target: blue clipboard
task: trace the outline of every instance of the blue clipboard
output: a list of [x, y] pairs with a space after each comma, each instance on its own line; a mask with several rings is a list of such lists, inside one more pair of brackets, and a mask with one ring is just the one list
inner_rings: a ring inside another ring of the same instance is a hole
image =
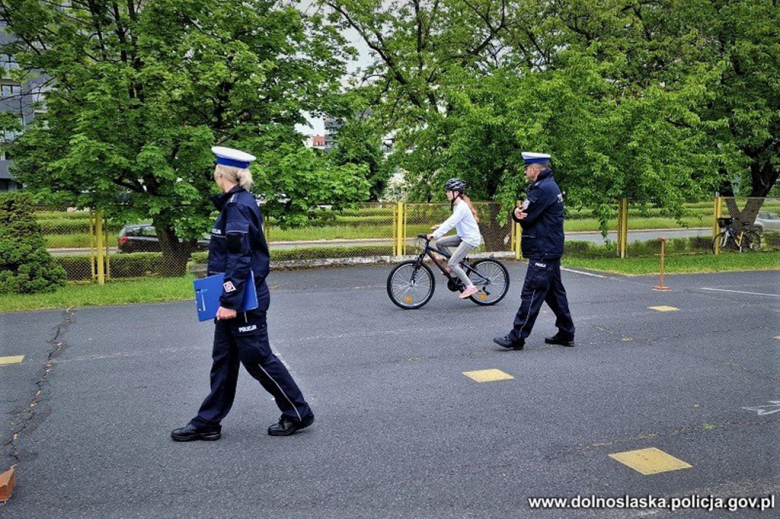
[[[213, 320], [220, 305], [220, 298], [223, 292], [224, 273], [218, 274], [199, 279], [194, 280], [193, 284], [194, 286], [198, 317], [199, 321]], [[241, 307], [236, 310], [240, 312], [253, 310], [258, 307], [258, 303], [256, 289], [254, 279], [254, 274], [250, 271], [250, 277], [245, 284], [244, 295]]]

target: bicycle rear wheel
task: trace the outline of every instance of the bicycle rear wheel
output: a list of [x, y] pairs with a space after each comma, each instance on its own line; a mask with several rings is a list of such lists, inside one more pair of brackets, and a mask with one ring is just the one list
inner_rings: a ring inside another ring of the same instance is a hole
[[747, 252], [752, 252], [759, 251], [761, 246], [761, 241], [760, 236], [757, 232], [749, 231], [745, 232], [742, 238], [741, 247], [742, 251]]
[[411, 259], [398, 265], [390, 272], [387, 281], [387, 292], [392, 302], [399, 307], [405, 309], [416, 309], [425, 305], [431, 298], [435, 289], [435, 282], [432, 270], [426, 265]]
[[478, 305], [487, 306], [494, 305], [503, 299], [506, 295], [508, 291], [510, 283], [509, 273], [502, 263], [493, 259], [486, 259], [477, 261], [473, 265], [474, 271], [469, 271], [469, 277], [478, 290], [478, 292], [469, 298]]

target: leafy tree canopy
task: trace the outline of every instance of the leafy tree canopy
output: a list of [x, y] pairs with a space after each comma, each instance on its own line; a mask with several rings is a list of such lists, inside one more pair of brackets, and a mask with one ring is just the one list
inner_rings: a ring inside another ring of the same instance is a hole
[[[211, 145], [227, 145], [247, 150], [260, 158], [254, 172], [258, 185], [264, 187], [288, 177], [303, 181], [294, 161], [284, 161], [288, 168], [268, 164], [280, 159], [279, 149], [299, 157], [303, 138], [291, 129], [303, 121], [302, 111], [316, 114], [327, 110], [331, 92], [337, 91], [350, 50], [336, 29], [318, 15], [305, 15], [288, 2], [255, 0], [133, 0], [124, 2], [74, 0], [65, 7], [35, 0], [1, 0], [0, 13], [16, 40], [3, 51], [15, 55], [24, 74], [40, 73], [46, 79], [46, 111], [16, 144], [16, 172], [20, 180], [50, 200], [60, 199], [104, 210], [109, 216], [126, 220], [152, 217], [165, 253], [185, 259], [189, 248], [177, 238], [193, 239], [207, 229], [212, 208], [207, 197], [213, 190]], [[333, 175], [335, 184], [344, 183], [343, 189], [334, 189], [332, 203], [346, 203], [351, 196], [366, 197], [354, 168]], [[283, 209], [307, 214], [317, 200], [303, 200]]]
[[397, 131], [399, 148], [410, 150], [393, 158], [415, 181], [414, 197], [425, 199], [443, 196], [439, 187], [445, 177], [464, 176], [480, 197], [514, 201], [524, 185], [519, 154], [523, 149], [552, 152], [557, 177], [572, 203], [594, 207], [605, 222], [619, 198], [627, 197], [638, 204], [651, 204], [679, 216], [682, 200], [708, 195], [749, 169], [753, 196], [764, 196], [777, 180], [780, 152], [780, 81], [780, 10], [772, 0], [658, 0], [638, 2], [630, 0], [429, 0], [401, 0], [390, 3], [361, 0], [321, 0], [343, 24], [356, 30], [374, 53], [375, 62], [363, 72], [373, 88], [373, 101], [387, 128]]

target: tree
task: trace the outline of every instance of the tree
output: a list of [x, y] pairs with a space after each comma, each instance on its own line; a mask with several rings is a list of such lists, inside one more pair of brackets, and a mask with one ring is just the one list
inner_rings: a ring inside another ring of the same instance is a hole
[[[65, 199], [79, 206], [100, 208], [109, 216], [122, 220], [152, 218], [170, 273], [182, 273], [197, 236], [210, 226], [213, 158], [209, 148], [216, 144], [243, 148], [263, 158], [281, 147], [296, 154], [302, 138], [292, 131], [294, 124], [303, 122], [302, 111], [317, 113], [327, 108], [329, 93], [337, 89], [348, 47], [336, 30], [317, 15], [307, 16], [284, 2], [256, 0], [171, 0], [114, 2], [105, 0], [74, 0], [65, 7], [33, 0], [0, 0], [0, 15], [16, 39], [2, 51], [16, 56], [23, 73], [46, 75], [46, 111], [19, 141], [15, 155], [15, 172], [22, 181], [50, 200]], [[291, 174], [295, 171], [276, 169], [275, 174]]]
[[683, 200], [705, 196], [741, 168], [751, 168], [757, 195], [777, 179], [778, 63], [778, 10], [775, 2], [756, 0], [746, 2], [594, 0], [519, 0], [511, 2], [445, 0], [429, 2], [413, 0], [395, 3], [389, 11], [355, 0], [325, 0], [346, 23], [355, 28], [376, 53], [376, 61], [366, 74], [374, 79], [376, 103], [388, 123], [398, 125], [401, 145], [410, 151], [397, 158], [416, 181], [414, 195], [425, 200], [437, 195], [439, 183], [448, 176], [463, 176], [483, 195], [510, 203], [522, 192], [520, 150], [551, 151], [558, 180], [572, 203], [595, 208], [604, 228], [618, 198], [628, 198], [638, 204], [651, 204], [679, 217]]
[[21, 193], [0, 195], [0, 294], [51, 292], [66, 284], [66, 273], [62, 266], [56, 263], [47, 250], [41, 229], [33, 213], [33, 201], [29, 195]]
[[381, 126], [367, 114], [347, 118], [337, 132], [335, 137], [336, 145], [326, 156], [336, 166], [342, 166], [350, 164], [357, 165], [364, 165], [366, 169], [366, 179], [370, 187], [370, 200], [377, 201], [385, 190], [391, 171], [382, 150], [382, 135]]
[[723, 168], [726, 195], [731, 193], [730, 181], [745, 169], [749, 171], [751, 183], [750, 197], [766, 197], [776, 182], [780, 171], [780, 84], [777, 80], [780, 63], [780, 12], [776, 1], [721, 1], [704, 3], [700, 8], [708, 9], [702, 30], [709, 37], [711, 44], [703, 49], [704, 58], [723, 61], [723, 70], [717, 89], [717, 95], [703, 115], [707, 119], [728, 121], [728, 125], [721, 125], [713, 139], [722, 146], [734, 151], [735, 159]]
[[368, 166], [364, 164], [352, 164], [336, 165], [326, 157], [321, 156], [313, 150], [292, 144], [286, 144], [266, 153], [261, 159], [265, 165], [263, 173], [257, 180], [258, 184], [257, 191], [270, 194], [263, 208], [264, 213], [275, 217], [275, 225], [282, 227], [298, 226], [323, 220], [333, 216], [333, 210], [338, 211], [356, 201], [368, 200], [369, 195]]

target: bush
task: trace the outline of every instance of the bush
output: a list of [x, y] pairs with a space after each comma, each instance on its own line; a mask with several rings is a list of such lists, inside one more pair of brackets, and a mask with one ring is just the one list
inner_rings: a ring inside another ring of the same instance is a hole
[[27, 194], [14, 194], [0, 195], [0, 294], [15, 293], [25, 293], [52, 292], [66, 283], [65, 270], [54, 261], [46, 249], [45, 243], [40, 226], [34, 217], [32, 198]]
[[564, 241], [564, 256], [572, 256], [584, 258], [593, 258], [614, 257], [616, 254], [616, 250], [614, 246], [598, 245], [594, 243], [583, 241]]
[[66, 273], [66, 277], [68, 281], [82, 281], [91, 279], [91, 273], [90, 256], [82, 255], [76, 256], [55, 256], [54, 260], [63, 268]]
[[[161, 276], [163, 264], [161, 253], [131, 253], [133, 254], [111, 255], [109, 259], [109, 278], [117, 278], [150, 277]], [[54, 259], [67, 273], [67, 281], [82, 281], [91, 279], [92, 271], [90, 263], [92, 257], [85, 255], [75, 256], [58, 256]]]
[[110, 277], [115, 278], [141, 277], [152, 276], [160, 276], [163, 269], [162, 253], [133, 253], [129, 254], [113, 255], [110, 258]]
[[780, 249], [780, 232], [767, 232], [769, 231], [763, 233], [761, 237], [762, 243], [762, 248], [768, 248], [772, 250]]
[[[614, 258], [617, 254], [616, 244], [603, 245], [582, 241], [566, 241], [564, 247], [564, 254], [571, 257], [586, 258]], [[677, 238], [666, 241], [666, 254], [673, 255], [686, 254], [707, 253], [711, 251], [712, 238], [708, 236], [697, 236], [699, 237]], [[629, 242], [628, 247], [628, 255], [631, 257], [656, 256], [660, 254], [661, 247], [660, 240], [652, 240]]]
[[[369, 245], [365, 246], [341, 246], [304, 247], [285, 249], [276, 249], [271, 251], [271, 267], [275, 261], [301, 260], [318, 259], [330, 259], [392, 255], [392, 245]], [[191, 261], [194, 264], [207, 264], [208, 260], [208, 252], [200, 252], [192, 254]]]
[[303, 260], [312, 259], [328, 259], [379, 256], [392, 254], [392, 245], [383, 246], [376, 245], [374, 246], [340, 247], [322, 247], [296, 248], [276, 250], [271, 251], [272, 268], [274, 261]]

